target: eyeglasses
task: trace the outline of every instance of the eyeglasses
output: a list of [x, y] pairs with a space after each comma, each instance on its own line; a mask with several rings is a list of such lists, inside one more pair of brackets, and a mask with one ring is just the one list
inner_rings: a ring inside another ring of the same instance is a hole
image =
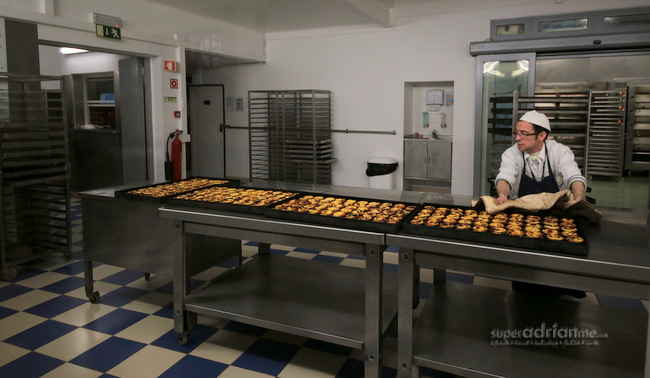
[[512, 136], [515, 137], [520, 136], [518, 137], [524, 138], [529, 136], [536, 135], [536, 133], [520, 132], [516, 131], [512, 133]]

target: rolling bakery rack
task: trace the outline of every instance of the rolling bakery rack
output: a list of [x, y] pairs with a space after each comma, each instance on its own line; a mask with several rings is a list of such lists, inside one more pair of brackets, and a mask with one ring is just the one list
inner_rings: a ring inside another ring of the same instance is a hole
[[2, 73], [0, 77], [0, 264], [3, 279], [10, 280], [17, 276], [15, 266], [48, 254], [61, 252], [69, 259], [71, 240], [70, 225], [69, 166], [68, 162], [67, 139], [59, 77], [31, 75], [18, 75]]
[[326, 184], [331, 183], [331, 163], [335, 161], [332, 150], [331, 127], [331, 92], [326, 90], [274, 90], [270, 91], [249, 91], [249, 112], [250, 174], [251, 178], [303, 183]]

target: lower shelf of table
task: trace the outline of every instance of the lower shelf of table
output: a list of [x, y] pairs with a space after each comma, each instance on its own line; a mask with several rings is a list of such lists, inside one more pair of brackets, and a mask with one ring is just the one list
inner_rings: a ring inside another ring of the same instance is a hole
[[[588, 377], [643, 377], [648, 321], [648, 313], [557, 299], [541, 298], [536, 296], [448, 281], [434, 286], [413, 331], [413, 360], [416, 365], [450, 372], [459, 375], [468, 376], [549, 377], [555, 376]], [[569, 334], [574, 329], [592, 333]], [[517, 330], [529, 332], [508, 336], [506, 332], [513, 334]]]
[[[237, 321], [279, 331], [360, 349], [364, 348], [366, 318], [365, 313], [366, 273], [364, 269], [274, 255], [257, 257], [212, 283], [195, 291], [186, 297], [185, 306], [188, 311]], [[384, 272], [383, 288], [382, 335], [384, 335], [397, 312], [397, 275], [392, 272]]]

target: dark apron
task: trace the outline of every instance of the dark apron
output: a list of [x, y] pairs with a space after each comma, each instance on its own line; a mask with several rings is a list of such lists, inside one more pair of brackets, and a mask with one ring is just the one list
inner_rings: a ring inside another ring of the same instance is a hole
[[[549, 172], [549, 176], [543, 177], [544, 169], [542, 172], [542, 179], [539, 183], [535, 178], [531, 169], [532, 178], [526, 175], [526, 160], [524, 154], [524, 165], [522, 170], [520, 184], [518, 193], [518, 197], [530, 194], [549, 193], [557, 193], [559, 189], [550, 165], [550, 161], [547, 149], [545, 144], [546, 162], [546, 166]], [[563, 295], [570, 295], [579, 298], [585, 297], [585, 293], [579, 291], [537, 284], [517, 281], [512, 281], [512, 288], [516, 291], [554, 297], [559, 297]]]
[[555, 193], [559, 191], [559, 188], [550, 165], [550, 161], [546, 145], [545, 143], [544, 145], [546, 156], [546, 166], [548, 169], [549, 175], [544, 178], [544, 168], [542, 172], [542, 180], [538, 182], [535, 178], [531, 169], [532, 178], [526, 175], [526, 161], [523, 151], [521, 156], [524, 157], [524, 165], [522, 170], [518, 194], [518, 198], [528, 194], [551, 193]]

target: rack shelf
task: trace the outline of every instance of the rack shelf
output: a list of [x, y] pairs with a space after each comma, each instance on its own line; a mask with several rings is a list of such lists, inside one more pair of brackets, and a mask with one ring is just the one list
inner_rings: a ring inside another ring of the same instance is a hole
[[331, 134], [331, 95], [329, 91], [319, 90], [288, 90], [284, 91], [249, 91], [249, 114], [250, 174], [252, 178], [308, 183], [327, 184], [331, 183], [331, 163], [334, 162]]
[[70, 256], [69, 171], [66, 130], [61, 92], [42, 88], [53, 82], [60, 84], [60, 78], [47, 76], [0, 74], [0, 265], [3, 279], [10, 279], [17, 273], [14, 266], [48, 254], [60, 252]]

